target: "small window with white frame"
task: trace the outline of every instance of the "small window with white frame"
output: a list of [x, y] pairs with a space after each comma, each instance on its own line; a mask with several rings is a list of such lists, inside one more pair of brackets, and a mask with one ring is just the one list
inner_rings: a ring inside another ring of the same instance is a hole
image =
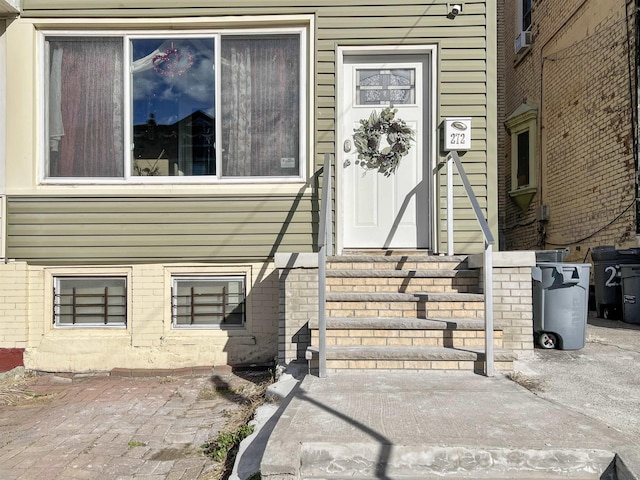
[[59, 327], [126, 327], [127, 321], [127, 278], [123, 277], [91, 276], [93, 277], [54, 277], [54, 300], [53, 304], [54, 316], [54, 326]]
[[189, 275], [189, 276], [172, 276], [172, 327], [177, 328], [213, 328], [244, 327], [246, 319], [246, 309], [245, 276]]
[[532, 0], [518, 0], [519, 8], [518, 17], [519, 31], [521, 32], [530, 31], [532, 23]]
[[532, 26], [532, 0], [517, 0], [517, 12], [514, 46], [516, 54], [523, 54], [528, 51], [532, 42], [531, 30]]
[[160, 33], [156, 34], [96, 32], [44, 33], [46, 102], [45, 128], [47, 138], [43, 181], [48, 182], [116, 181], [133, 182], [209, 182], [244, 179], [278, 181], [301, 179], [304, 174], [305, 73], [304, 58], [305, 30], [300, 27], [251, 31]]
[[537, 107], [523, 102], [506, 120], [505, 124], [511, 137], [511, 189], [509, 193], [523, 209], [527, 208], [536, 191], [537, 185], [536, 164], [536, 157]]

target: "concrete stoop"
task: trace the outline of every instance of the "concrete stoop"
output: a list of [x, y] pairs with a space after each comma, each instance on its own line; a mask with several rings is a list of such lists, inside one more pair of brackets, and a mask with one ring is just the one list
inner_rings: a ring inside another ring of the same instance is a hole
[[615, 480], [615, 453], [602, 450], [547, 449], [543, 450], [524, 449], [488, 448], [453, 446], [412, 446], [392, 445], [307, 443], [300, 446], [300, 464], [299, 479], [336, 480], [345, 478], [358, 479], [433, 479], [437, 478], [458, 479], [538, 479], [547, 478], [596, 479]]
[[[327, 371], [334, 372], [345, 370], [462, 370], [482, 372], [485, 367], [484, 295], [480, 293], [478, 270], [468, 269], [467, 256], [439, 256], [408, 252], [404, 254], [396, 251], [389, 254], [355, 253], [328, 258], [327, 268], [326, 319]], [[508, 371], [513, 370], [514, 352], [504, 349], [502, 327], [495, 324], [493, 336], [495, 370]], [[310, 321], [311, 344], [306, 353], [310, 373], [317, 374], [319, 363], [319, 337], [317, 321]]]

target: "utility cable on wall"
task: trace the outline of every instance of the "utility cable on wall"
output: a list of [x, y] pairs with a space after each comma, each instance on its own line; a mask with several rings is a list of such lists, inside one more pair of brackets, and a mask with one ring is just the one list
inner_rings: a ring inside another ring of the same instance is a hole
[[637, 199], [634, 199], [628, 207], [627, 207], [611, 221], [607, 224], [586, 237], [576, 240], [572, 242], [564, 243], [556, 243], [548, 241], [545, 241], [545, 244], [564, 247], [581, 243], [593, 237], [606, 229], [615, 223], [619, 219], [636, 204]]

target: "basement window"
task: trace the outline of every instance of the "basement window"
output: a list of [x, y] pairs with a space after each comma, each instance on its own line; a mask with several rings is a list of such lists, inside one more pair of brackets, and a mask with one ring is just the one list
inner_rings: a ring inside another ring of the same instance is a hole
[[211, 328], [244, 327], [246, 315], [245, 300], [245, 278], [241, 276], [181, 276], [172, 278], [172, 324], [174, 328]]
[[54, 282], [54, 325], [60, 327], [125, 327], [127, 319], [127, 284], [126, 277], [55, 277]]

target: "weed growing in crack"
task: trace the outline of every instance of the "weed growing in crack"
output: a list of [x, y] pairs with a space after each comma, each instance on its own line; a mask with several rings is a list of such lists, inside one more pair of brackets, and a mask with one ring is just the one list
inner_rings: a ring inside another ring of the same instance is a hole
[[204, 453], [208, 456], [219, 462], [223, 462], [226, 460], [228, 453], [239, 445], [242, 440], [253, 433], [254, 425], [244, 425], [232, 432], [221, 432], [214, 440], [203, 445]]
[[146, 446], [146, 443], [134, 440], [132, 440], [128, 442], [128, 446], [131, 448], [136, 447], [142, 447]]

